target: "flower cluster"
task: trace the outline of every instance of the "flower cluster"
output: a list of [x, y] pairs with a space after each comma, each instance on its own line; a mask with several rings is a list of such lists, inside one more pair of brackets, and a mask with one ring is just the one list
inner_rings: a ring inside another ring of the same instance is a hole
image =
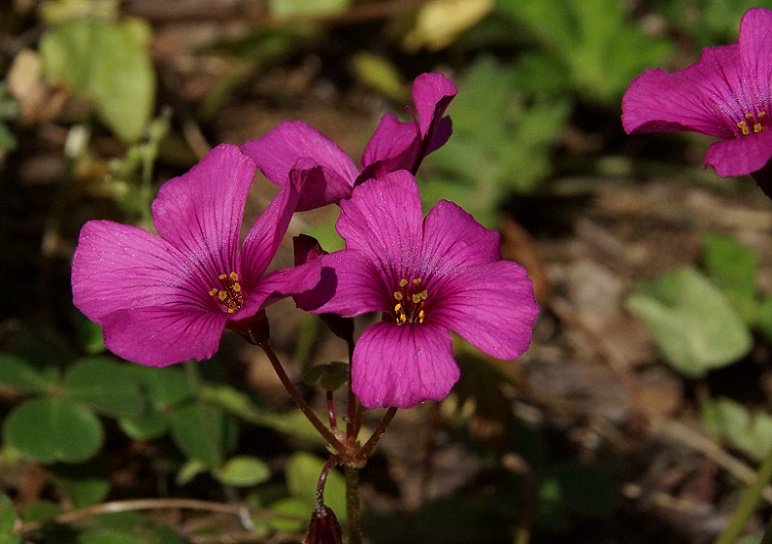
[[622, 100], [622, 123], [627, 133], [667, 132], [672, 131], [693, 131], [720, 138], [708, 148], [704, 163], [713, 167], [721, 177], [752, 174], [764, 192], [772, 198], [772, 67], [772, 9], [752, 8], [747, 11], [741, 20], [738, 43], [704, 49], [701, 57], [697, 63], [675, 73], [669, 73], [661, 69], [647, 70], [632, 82]]
[[[263, 309], [283, 296], [295, 296], [298, 306], [312, 313], [348, 318], [368, 312], [380, 312], [383, 319], [363, 331], [355, 346], [352, 362], [352, 390], [364, 407], [405, 407], [446, 396], [460, 374], [452, 355], [451, 330], [493, 357], [511, 360], [529, 347], [532, 326], [538, 312], [531, 282], [522, 266], [501, 259], [498, 234], [484, 228], [458, 206], [442, 200], [423, 218], [415, 173], [424, 157], [443, 145], [451, 134], [451, 123], [444, 113], [457, 91], [452, 82], [440, 74], [423, 74], [414, 81], [412, 120], [404, 123], [391, 114], [384, 116], [365, 149], [359, 169], [333, 141], [303, 122], [284, 122], [258, 140], [216, 147], [187, 173], [164, 184], [151, 208], [157, 234], [108, 221], [90, 221], [83, 227], [74, 257], [72, 279], [74, 305], [104, 329], [105, 343], [116, 354], [145, 365], [162, 366], [191, 359], [202, 360], [215, 354], [225, 327], [244, 333], [266, 318]], [[347, 246], [328, 255], [319, 248], [309, 250], [294, 267], [267, 272], [294, 213], [332, 204], [341, 206], [337, 229]], [[282, 189], [248, 231], [239, 250], [240, 230], [246, 198], [256, 167]]]

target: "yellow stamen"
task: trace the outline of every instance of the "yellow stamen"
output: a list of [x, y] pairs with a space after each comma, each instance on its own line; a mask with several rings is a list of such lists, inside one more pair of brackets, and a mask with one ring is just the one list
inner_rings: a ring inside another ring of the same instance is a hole
[[214, 286], [208, 293], [209, 295], [215, 297], [224, 307], [227, 313], [232, 314], [236, 312], [244, 304], [244, 299], [241, 286], [238, 282], [238, 275], [233, 271], [228, 274], [220, 274], [218, 278], [222, 284], [222, 289]]
[[740, 121], [736, 124], [743, 136], [753, 134], [757, 134], [761, 132], [765, 129], [767, 112], [765, 111], [756, 111], [758, 112], [744, 114], [745, 120]]
[[428, 292], [426, 289], [419, 291], [417, 289], [423, 282], [422, 278], [418, 277], [411, 280], [403, 278], [398, 281], [399, 288], [392, 293], [396, 303], [393, 309], [393, 316], [397, 324], [400, 325], [407, 323], [423, 323], [426, 317], [425, 306], [425, 302], [428, 297]]

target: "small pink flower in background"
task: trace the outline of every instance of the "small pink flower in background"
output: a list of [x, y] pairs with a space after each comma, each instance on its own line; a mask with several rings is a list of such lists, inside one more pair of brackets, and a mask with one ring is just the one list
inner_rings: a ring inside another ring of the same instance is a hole
[[[647, 70], [632, 82], [623, 98], [622, 107], [622, 120], [625, 130], [630, 133], [681, 131], [693, 131], [717, 137], [723, 140], [710, 145], [705, 157], [705, 164], [713, 166], [720, 176], [735, 176], [760, 173], [768, 164], [772, 156], [772, 9], [754, 8], [746, 12], [741, 21], [738, 44], [706, 48], [697, 63], [675, 73], [669, 73], [660, 69]], [[754, 176], [769, 196], [772, 186], [762, 184], [758, 176]]]
[[385, 114], [364, 151], [360, 171], [346, 153], [333, 141], [312, 127], [301, 121], [283, 122], [259, 139], [246, 142], [242, 147], [243, 152], [253, 158], [257, 166], [269, 180], [281, 186], [286, 184], [291, 170], [301, 158], [311, 159], [321, 167], [306, 182], [298, 211], [304, 211], [339, 202], [350, 197], [354, 187], [367, 179], [400, 169], [405, 169], [414, 173], [425, 156], [442, 146], [449, 138], [452, 130], [450, 119], [442, 115], [457, 92], [455, 85], [441, 74], [427, 73], [417, 77], [413, 85], [413, 98], [417, 112], [413, 121], [400, 122], [394, 114]]
[[293, 179], [278, 194], [248, 232], [239, 253], [239, 237], [245, 203], [254, 175], [255, 165], [237, 146], [224, 144], [215, 148], [186, 174], [168, 181], [162, 186], [152, 207], [156, 235], [137, 227], [103, 220], [89, 221], [82, 229], [73, 262], [72, 283], [74, 304], [88, 317], [103, 327], [106, 347], [120, 356], [148, 366], [163, 366], [191, 359], [199, 360], [211, 357], [217, 351], [224, 328], [251, 318], [277, 299], [308, 290], [319, 282], [320, 266], [312, 262], [302, 267], [280, 270], [264, 275], [278, 248], [299, 199], [298, 179]]
[[335, 271], [336, 286], [328, 289], [328, 302], [307, 310], [314, 314], [333, 313], [347, 317], [375, 311], [383, 313], [383, 320], [367, 328], [358, 340], [352, 359], [352, 387], [363, 406], [408, 408], [428, 399], [439, 400], [445, 397], [459, 377], [459, 369], [453, 358], [450, 329], [455, 331], [476, 347], [498, 359], [512, 359], [526, 351], [531, 341], [531, 329], [538, 312], [532, 284], [523, 268], [516, 263], [501, 260], [498, 233], [485, 229], [454, 203], [440, 201], [423, 220], [417, 185], [410, 172], [399, 170], [356, 187], [351, 199], [341, 202], [341, 213], [335, 228], [346, 243], [346, 249], [314, 259]]

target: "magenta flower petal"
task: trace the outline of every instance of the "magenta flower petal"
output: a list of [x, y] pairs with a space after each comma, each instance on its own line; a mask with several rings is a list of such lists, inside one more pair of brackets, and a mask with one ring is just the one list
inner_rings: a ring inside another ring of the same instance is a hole
[[435, 73], [426, 73], [418, 76], [413, 83], [413, 99], [417, 112], [417, 118], [409, 122], [401, 122], [392, 114], [385, 114], [364, 151], [361, 163], [363, 171], [357, 182], [359, 183], [371, 177], [380, 177], [386, 173], [400, 169], [405, 169], [415, 173], [424, 157], [444, 145], [451, 133], [451, 124], [449, 119], [443, 117], [445, 111], [458, 91], [454, 84], [443, 75]]
[[[245, 142], [241, 148], [244, 153], [253, 159], [256, 165], [270, 181], [284, 187], [289, 179], [290, 170], [294, 168], [300, 159], [309, 159], [321, 168], [313, 173], [314, 178], [304, 193], [298, 207], [299, 211], [320, 207], [350, 197], [354, 182], [359, 173], [354, 163], [337, 144], [319, 131], [303, 122], [283, 122], [259, 139]], [[307, 162], [304, 169], [309, 170]]]
[[[706, 78], [705, 65], [697, 64], [676, 73], [669, 73], [661, 69], [647, 70], [633, 81], [623, 97], [622, 108], [622, 123], [627, 134], [658, 132], [671, 132], [692, 131], [722, 138], [732, 138], [735, 132], [728, 125], [725, 117], [717, 105], [706, 96], [706, 92], [711, 92], [711, 79]], [[718, 71], [721, 59], [735, 54], [717, 55], [715, 51], [706, 51], [701, 61], [709, 62]], [[725, 46], [724, 49], [736, 49], [736, 46]]]
[[739, 40], [743, 53], [743, 60], [746, 71], [758, 73], [759, 78], [754, 82], [759, 83], [760, 96], [769, 98], [772, 84], [772, 42], [770, 38], [770, 28], [772, 28], [772, 10], [763, 8], [751, 8], [744, 15], [740, 23]]
[[242, 271], [246, 289], [253, 290], [267, 269], [280, 245], [299, 200], [301, 192], [301, 175], [299, 171], [293, 171], [288, 184], [280, 191], [255, 222], [246, 235], [243, 244], [241, 258], [243, 267]]
[[675, 131], [695, 131], [720, 138], [725, 141], [712, 144], [704, 162], [714, 167], [720, 176], [754, 174], [766, 166], [772, 157], [769, 133], [772, 129], [772, 39], [772, 9], [754, 8], [746, 12], [741, 22], [738, 44], [704, 49], [699, 62], [673, 74], [660, 70], [647, 70], [632, 82], [622, 101], [622, 123], [628, 133]]
[[457, 267], [491, 263], [501, 260], [500, 245], [500, 237], [498, 232], [487, 229], [475, 221], [473, 217], [454, 203], [441, 200], [427, 215], [424, 225], [424, 266], [437, 271], [450, 270]]
[[449, 330], [454, 330], [481, 349], [498, 358], [513, 358], [523, 353], [530, 343], [532, 326], [538, 314], [532, 283], [518, 264], [501, 260], [497, 233], [486, 230], [455, 204], [440, 201], [423, 222], [417, 185], [412, 175], [403, 169], [371, 180], [355, 188], [351, 200], [341, 203], [341, 212], [336, 228], [346, 243], [346, 249], [316, 258], [335, 273], [337, 283], [329, 300], [316, 308], [308, 308], [311, 313], [335, 313], [347, 318], [370, 311], [382, 312], [383, 321], [365, 330], [356, 346], [352, 363], [352, 383], [355, 393], [367, 407], [388, 406], [408, 407], [424, 400], [444, 398], [459, 375], [452, 358]]
[[248, 191], [254, 177], [254, 163], [233, 145], [223, 144], [215, 148], [187, 173], [168, 181], [162, 185], [152, 206], [154, 226], [161, 237], [175, 247], [186, 250], [194, 260], [212, 268], [214, 277], [224, 269], [235, 270], [241, 224]]
[[[526, 270], [515, 262], [500, 261], [478, 266], [469, 266], [448, 277], [434, 288], [443, 292], [443, 299], [426, 311], [433, 321], [455, 331], [475, 347], [499, 359], [513, 359], [523, 354], [530, 346], [533, 323], [539, 311], [531, 283], [526, 277]], [[511, 303], [516, 300], [518, 304]]]
[[225, 314], [212, 312], [189, 312], [173, 306], [152, 306], [142, 308], [121, 310], [108, 314], [102, 321], [106, 348], [124, 358], [148, 366], [161, 367], [192, 359], [199, 360], [208, 359], [216, 353], [228, 319]]
[[369, 327], [361, 336], [356, 347], [352, 362], [352, 390], [363, 405], [369, 408], [388, 407], [408, 408], [426, 400], [441, 400], [449, 393], [459, 376], [459, 369], [453, 358], [450, 333], [446, 329], [436, 326], [400, 326], [382, 322]]
[[387, 113], [383, 117], [369, 141], [363, 153], [361, 164], [364, 171], [360, 178], [379, 177], [389, 172], [404, 168], [409, 168], [415, 160], [421, 140], [420, 130], [415, 122], [402, 122], [393, 113]]
[[715, 142], [710, 145], [706, 153], [704, 163], [714, 167], [718, 175], [723, 177], [744, 175], [748, 173], [754, 173], [762, 170], [772, 157], [772, 129], [767, 129], [751, 138], [739, 138]]
[[[248, 234], [242, 253], [238, 253], [239, 232], [246, 195], [254, 174], [254, 164], [233, 145], [221, 145], [209, 152], [195, 168], [163, 185], [153, 206], [154, 222], [159, 232], [157, 236], [138, 228], [105, 221], [90, 221], [83, 227], [73, 261], [72, 282], [74, 304], [90, 318], [103, 326], [106, 346], [116, 354], [145, 365], [162, 366], [191, 359], [208, 358], [215, 352], [224, 329], [229, 321], [246, 321], [281, 295], [312, 287], [318, 281], [320, 265], [303, 267], [304, 277], [298, 272], [262, 277], [285, 232], [300, 191], [295, 181], [283, 189]], [[294, 288], [288, 285], [290, 280], [299, 282]]]
[[[303, 265], [277, 270], [269, 273], [261, 280], [242, 307], [241, 312], [247, 315], [253, 315], [273, 303], [288, 296], [298, 295], [311, 290], [317, 286], [320, 280], [322, 267], [322, 262], [310, 262]], [[234, 316], [235, 320], [239, 316]]]
[[437, 139], [436, 143], [429, 147], [432, 151], [445, 143], [450, 135], [449, 126], [440, 127], [445, 110], [458, 92], [458, 90], [452, 81], [440, 74], [434, 73], [426, 73], [418, 76], [413, 85], [413, 99], [418, 113], [421, 136], [430, 141]]
[[90, 221], [82, 229], [74, 256], [72, 279], [74, 304], [89, 318], [101, 324], [103, 316], [130, 306], [139, 307], [177, 303], [187, 306], [193, 311], [198, 311], [208, 306], [187, 287], [188, 271], [195, 265], [186, 262], [182, 254], [164, 240], [138, 227], [123, 225], [107, 221]]
[[[385, 295], [391, 282], [384, 277], [384, 270], [362, 251], [342, 250], [320, 257], [319, 260], [323, 267], [321, 280], [317, 288], [296, 298], [298, 307], [315, 314], [331, 313], [347, 318], [373, 311], [388, 312], [391, 308], [391, 297]], [[326, 275], [325, 270], [334, 271], [334, 274]]]
[[322, 133], [302, 122], [283, 122], [259, 139], [246, 142], [241, 148], [271, 182], [285, 187], [293, 169], [301, 170], [305, 187], [297, 206], [296, 211], [307, 211], [350, 198], [354, 187], [373, 177], [380, 177], [392, 171], [406, 169], [414, 173], [425, 156], [444, 145], [451, 133], [451, 121], [443, 115], [458, 90], [450, 80], [439, 74], [427, 73], [417, 77], [412, 87], [417, 118], [407, 122], [401, 122], [392, 114], [384, 115], [364, 151], [361, 162], [361, 172], [340, 147]]
[[422, 235], [421, 203], [416, 181], [408, 171], [400, 170], [386, 175], [379, 179], [379, 183], [361, 185], [355, 190], [361, 198], [341, 202], [341, 214], [336, 224], [337, 231], [346, 242], [348, 248], [368, 253], [374, 260], [382, 262], [396, 273], [401, 274], [403, 269], [419, 258]]

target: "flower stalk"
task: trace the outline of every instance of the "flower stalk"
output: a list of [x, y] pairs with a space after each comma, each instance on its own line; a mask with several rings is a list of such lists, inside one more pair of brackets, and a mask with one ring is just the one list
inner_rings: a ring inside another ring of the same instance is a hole
[[345, 456], [348, 450], [338, 439], [322, 422], [304, 399], [287, 375], [277, 355], [268, 341], [264, 340], [257, 344], [266, 354], [282, 384], [298, 408], [333, 449], [340, 454]]

